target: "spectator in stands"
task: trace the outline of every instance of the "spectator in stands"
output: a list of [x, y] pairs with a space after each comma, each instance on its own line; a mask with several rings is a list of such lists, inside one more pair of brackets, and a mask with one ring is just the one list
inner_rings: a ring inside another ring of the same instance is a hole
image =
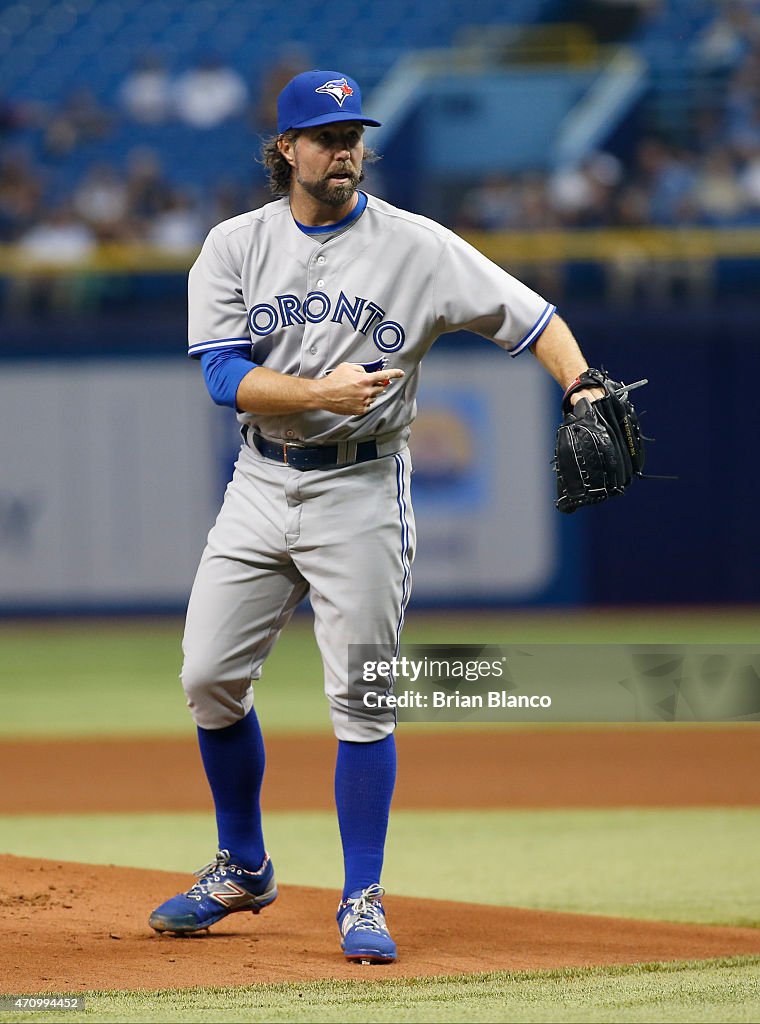
[[249, 186], [239, 181], [229, 180], [218, 183], [204, 213], [204, 219], [208, 231], [214, 225], [238, 215], [243, 212], [258, 208], [271, 200], [271, 194], [265, 181]]
[[162, 58], [156, 53], [146, 53], [139, 59], [135, 68], [125, 79], [120, 87], [118, 97], [121, 105], [129, 117], [136, 122], [147, 125], [162, 125], [172, 116], [172, 82], [167, 68]]
[[112, 113], [101, 105], [94, 93], [88, 88], [80, 88], [71, 93], [60, 108], [52, 113], [45, 128], [43, 144], [46, 155], [58, 160], [64, 159], [82, 144], [102, 139], [109, 134], [112, 124]]
[[177, 79], [173, 92], [175, 111], [180, 120], [189, 126], [200, 130], [211, 129], [245, 113], [248, 104], [249, 90], [243, 78], [232, 68], [223, 64], [216, 56], [209, 56], [195, 68], [188, 70]]
[[99, 240], [115, 240], [125, 233], [122, 227], [128, 212], [128, 191], [126, 182], [109, 163], [99, 163], [92, 166], [80, 182], [73, 194], [73, 209], [95, 233]]
[[611, 218], [611, 225], [627, 228], [636, 228], [645, 227], [650, 224], [650, 201], [648, 193], [642, 185], [625, 182], [615, 194], [612, 205]]
[[204, 219], [209, 226], [228, 220], [244, 211], [258, 207], [246, 205], [246, 191], [240, 182], [231, 179], [227, 179], [217, 183], [209, 199]]
[[30, 106], [0, 95], [0, 139], [22, 130], [31, 121], [29, 107]]
[[679, 151], [659, 138], [649, 137], [639, 143], [636, 153], [636, 176], [638, 183], [647, 191], [650, 223], [661, 225], [672, 225], [693, 219], [692, 194], [695, 178], [693, 160], [688, 154]]
[[22, 235], [17, 244], [17, 250], [29, 269], [27, 273], [17, 273], [8, 280], [7, 300], [9, 309], [42, 317], [51, 311], [73, 310], [88, 302], [91, 295], [91, 277], [80, 267], [94, 252], [97, 244], [93, 232], [76, 216], [69, 202], [62, 202], [45, 213], [38, 222]]
[[694, 45], [694, 55], [706, 72], [723, 72], [737, 67], [760, 41], [759, 35], [760, 27], [756, 12], [751, 9], [750, 5], [742, 0], [723, 0], [714, 19], [709, 22], [699, 35]]
[[560, 226], [560, 221], [549, 200], [545, 176], [540, 173], [532, 173], [523, 176], [520, 185], [520, 217], [518, 226], [523, 229], [538, 230], [551, 230]]
[[710, 225], [729, 225], [741, 222], [746, 209], [746, 198], [742, 190], [735, 164], [728, 148], [724, 147], [708, 151], [700, 157], [697, 166], [694, 184], [693, 199], [698, 221]]
[[514, 229], [521, 223], [521, 196], [519, 186], [515, 179], [505, 174], [494, 173], [489, 175], [480, 183], [466, 192], [458, 216], [458, 226], [464, 230], [495, 231]]
[[277, 100], [280, 92], [289, 81], [298, 74], [314, 66], [307, 47], [294, 43], [289, 43], [281, 47], [276, 62], [263, 72], [258, 101], [253, 110], [254, 130], [263, 135], [271, 135], [276, 133], [277, 123]]
[[753, 224], [757, 224], [760, 217], [760, 145], [752, 152], [747, 152], [745, 162], [739, 173], [739, 184], [746, 207], [746, 220]]
[[164, 175], [161, 162], [154, 151], [145, 147], [138, 147], [130, 152], [127, 159], [127, 172], [126, 183], [128, 214], [129, 219], [134, 222], [138, 234], [145, 235], [150, 228], [151, 222], [166, 209], [169, 203], [172, 190]]
[[165, 208], [148, 224], [147, 241], [163, 251], [183, 253], [199, 248], [202, 244], [208, 228], [200, 214], [197, 200], [186, 190], [174, 189], [167, 198]]
[[725, 112], [720, 105], [712, 103], [708, 106], [700, 106], [693, 112], [691, 128], [694, 148], [696, 152], [703, 153], [709, 150], [722, 147], [726, 142], [726, 135]]
[[48, 211], [40, 221], [21, 236], [18, 243], [19, 251], [31, 261], [49, 265], [77, 264], [91, 255], [96, 245], [95, 235], [77, 216], [69, 203], [64, 202]]
[[748, 54], [731, 77], [728, 84], [725, 101], [725, 130], [729, 136], [742, 131], [745, 125], [753, 120], [753, 113], [760, 98], [760, 52], [753, 51]]
[[748, 105], [742, 118], [736, 120], [728, 135], [728, 140], [737, 156], [743, 160], [756, 151], [760, 143], [760, 95], [756, 95]]
[[599, 227], [610, 223], [615, 190], [622, 180], [623, 168], [619, 160], [609, 153], [598, 152], [593, 154], [577, 166], [558, 169], [548, 180], [548, 192], [550, 203], [564, 226], [587, 227]]
[[559, 226], [559, 218], [549, 201], [545, 176], [537, 171], [514, 177], [497, 173], [489, 175], [480, 183], [465, 193], [462, 204], [456, 216], [456, 223], [460, 229], [489, 231], [510, 230], [549, 230]]
[[30, 155], [26, 149], [20, 147], [6, 150], [0, 157], [0, 243], [9, 243], [14, 242], [33, 227], [42, 215], [43, 181], [38, 169], [34, 165]]

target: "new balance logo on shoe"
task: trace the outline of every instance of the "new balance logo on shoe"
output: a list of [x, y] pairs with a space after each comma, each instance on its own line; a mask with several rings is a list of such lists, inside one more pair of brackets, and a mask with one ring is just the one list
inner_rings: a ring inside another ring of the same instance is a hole
[[231, 863], [229, 851], [222, 850], [217, 853], [215, 860], [196, 872], [197, 882], [186, 892], [173, 897], [158, 907], [151, 915], [148, 923], [155, 931], [183, 935], [206, 929], [231, 913], [247, 911], [257, 914], [276, 899], [278, 894], [272, 862], [267, 854], [257, 872]]

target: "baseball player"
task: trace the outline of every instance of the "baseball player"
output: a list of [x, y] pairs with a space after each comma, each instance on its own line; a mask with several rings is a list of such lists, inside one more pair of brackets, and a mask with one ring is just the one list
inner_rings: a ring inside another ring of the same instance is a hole
[[[155, 909], [149, 923], [156, 931], [183, 934], [204, 930], [232, 912], [258, 912], [278, 897], [272, 862], [264, 846], [259, 800], [266, 755], [251, 688], [283, 628], [302, 599], [309, 594], [324, 668], [324, 685], [337, 744], [335, 795], [346, 879], [337, 914], [342, 949], [347, 960], [384, 964], [397, 958], [382, 904], [381, 869], [396, 768], [393, 716], [372, 714], [356, 699], [349, 670], [348, 645], [365, 644], [390, 658], [397, 651], [410, 591], [415, 542], [408, 447], [421, 361], [439, 334], [462, 329], [478, 332], [513, 356], [530, 349], [563, 387], [588, 367], [556, 308], [444, 227], [360, 192], [365, 127], [380, 124], [363, 114], [358, 83], [340, 71], [309, 71], [293, 77], [278, 97], [278, 135], [263, 148], [275, 201], [213, 227], [189, 276], [189, 355], [200, 360], [212, 399], [237, 411], [243, 440], [232, 480], [201, 560], [189, 602], [184, 637], [182, 679], [215, 805], [220, 850], [190, 889]], [[393, 685], [390, 677], [375, 684], [380, 695]]]

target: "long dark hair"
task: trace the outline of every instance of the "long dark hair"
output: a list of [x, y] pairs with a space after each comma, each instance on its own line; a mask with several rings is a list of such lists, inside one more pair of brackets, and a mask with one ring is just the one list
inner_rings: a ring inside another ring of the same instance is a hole
[[[270, 190], [274, 196], [280, 197], [289, 195], [292, 172], [291, 166], [279, 150], [278, 145], [279, 138], [286, 138], [293, 143], [300, 133], [295, 129], [291, 129], [280, 135], [271, 137], [265, 140], [262, 145], [262, 154], [260, 162], [266, 169], [268, 173], [268, 182]], [[372, 163], [380, 159], [376, 152], [365, 147], [363, 158], [363, 163]], [[363, 169], [360, 176], [360, 182], [364, 177]]]

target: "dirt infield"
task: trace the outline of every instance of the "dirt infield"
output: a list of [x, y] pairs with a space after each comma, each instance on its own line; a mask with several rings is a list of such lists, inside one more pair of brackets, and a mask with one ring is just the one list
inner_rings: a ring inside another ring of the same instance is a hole
[[154, 871], [93, 866], [2, 856], [0, 860], [0, 905], [4, 917], [1, 992], [7, 993], [73, 992], [94, 989], [154, 989], [328, 979], [387, 978], [692, 959], [760, 953], [760, 930], [693, 926], [389, 897], [387, 901], [388, 917], [402, 952], [397, 964], [371, 968], [345, 964], [338, 949], [334, 893], [312, 888], [284, 887], [280, 899], [260, 915], [240, 914], [218, 924], [211, 933], [184, 939], [156, 935], [147, 927], [145, 911], [188, 883], [186, 876]]
[[[325, 979], [384, 978], [692, 959], [760, 953], [760, 929], [707, 927], [390, 897], [386, 909], [402, 955], [395, 965], [367, 969], [345, 964], [339, 954], [333, 891], [285, 886], [277, 903], [258, 917], [239, 913], [216, 926], [210, 934], [188, 939], [154, 935], [147, 925], [148, 910], [189, 883], [186, 875], [0, 856], [0, 911], [2, 915], [0, 992], [12, 993], [71, 992], [93, 989], [151, 989]], [[760, 806], [760, 729], [748, 728], [634, 728], [399, 734], [399, 780], [396, 808], [427, 808]], [[0, 742], [0, 773], [14, 783], [0, 789], [0, 814], [212, 810], [194, 739], [102, 740]], [[335, 747], [332, 737], [270, 737], [265, 809], [309, 810], [332, 807], [332, 769]]]
[[[726, 728], [682, 727], [659, 728], [645, 727], [427, 733], [398, 732], [399, 777], [393, 806], [400, 809], [617, 807], [760, 806], [760, 728], [750, 725]], [[9, 741], [0, 743], [0, 778], [14, 778], [14, 785], [0, 788], [0, 813], [37, 813], [183, 811], [211, 809], [211, 803], [194, 738], [176, 739], [153, 738], [64, 741]], [[331, 736], [273, 736], [267, 739], [268, 768], [262, 797], [265, 809], [307, 810], [332, 808], [335, 742]]]

